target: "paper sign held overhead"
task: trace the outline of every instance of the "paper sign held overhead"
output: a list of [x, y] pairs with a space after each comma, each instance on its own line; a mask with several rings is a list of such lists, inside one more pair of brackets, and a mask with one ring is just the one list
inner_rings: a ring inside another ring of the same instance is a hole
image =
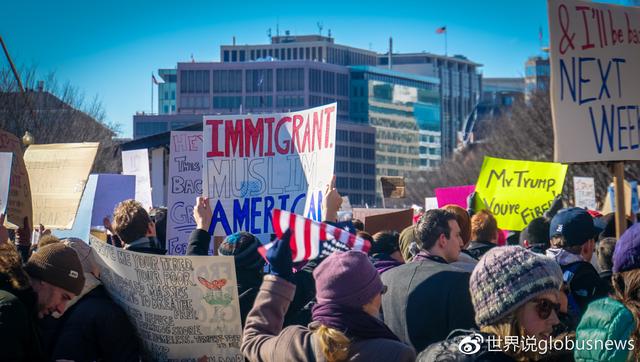
[[548, 10], [550, 33], [551, 97], [554, 133], [554, 158], [556, 162], [578, 162], [640, 160], [640, 133], [638, 96], [640, 89], [640, 7], [628, 7], [577, 0], [548, 0]]
[[0, 214], [6, 214], [6, 210], [8, 205], [8, 201], [10, 186], [11, 171], [12, 167], [13, 159], [13, 153], [4, 152], [0, 152], [0, 170], [3, 170], [0, 173]]
[[332, 179], [335, 153], [336, 112], [337, 103], [295, 112], [254, 115], [225, 115], [204, 117], [203, 134], [204, 165], [203, 170], [203, 194], [210, 198], [213, 215], [211, 233], [224, 236], [243, 230], [255, 234], [264, 242], [269, 241], [273, 229], [270, 216], [273, 209], [280, 209], [298, 214], [317, 221], [321, 219], [323, 192]]
[[33, 221], [34, 225], [43, 224], [46, 228], [55, 229], [68, 229], [72, 228], [81, 197], [97, 152], [99, 143], [70, 143], [68, 144], [46, 144], [30, 146], [25, 153], [24, 160], [28, 171], [33, 204]]
[[436, 188], [435, 192], [438, 203], [438, 207], [442, 207], [449, 204], [453, 204], [461, 207], [467, 210], [467, 199], [470, 194], [474, 192], [475, 188], [475, 185], [469, 185], [467, 186], [457, 186], [440, 188]]
[[9, 192], [7, 210], [7, 215], [5, 219], [5, 226], [13, 228], [23, 227], [25, 218], [26, 218], [29, 225], [33, 225], [32, 218], [32, 206], [31, 193], [28, 173], [24, 162], [21, 141], [14, 135], [8, 132], [0, 130], [0, 152], [9, 152], [14, 154], [11, 172], [10, 188]]
[[590, 177], [573, 177], [574, 185], [574, 189], [575, 207], [586, 208], [590, 210], [597, 210], [596, 202], [595, 187], [594, 182], [594, 178]]
[[562, 192], [567, 166], [555, 163], [501, 159], [489, 157], [485, 157], [476, 185], [476, 210], [487, 209], [493, 213], [497, 220], [499, 228], [504, 230], [521, 231], [533, 219], [542, 216], [552, 203], [554, 198]]
[[388, 198], [405, 198], [405, 182], [404, 177], [394, 176], [381, 176], [380, 180], [383, 193], [383, 197]]
[[135, 150], [123, 151], [122, 154], [123, 175], [134, 175], [136, 178], [136, 184], [135, 199], [140, 202], [145, 209], [148, 210], [153, 206], [151, 194], [151, 189], [149, 165], [149, 161], [148, 148]]

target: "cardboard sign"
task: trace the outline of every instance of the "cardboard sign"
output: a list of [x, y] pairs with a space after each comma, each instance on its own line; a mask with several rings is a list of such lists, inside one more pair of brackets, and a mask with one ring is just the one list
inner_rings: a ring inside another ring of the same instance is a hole
[[123, 175], [134, 175], [136, 178], [136, 183], [135, 200], [139, 201], [145, 209], [149, 210], [153, 206], [151, 194], [151, 189], [149, 165], [149, 160], [148, 149], [139, 149], [137, 150], [123, 151], [122, 154]]
[[436, 188], [435, 192], [438, 203], [438, 207], [442, 207], [449, 204], [453, 204], [461, 207], [467, 210], [467, 198], [475, 189], [475, 185], [469, 185], [467, 186], [456, 186], [452, 187]]
[[596, 200], [595, 191], [594, 178], [590, 177], [573, 177], [574, 185], [574, 191], [575, 207], [586, 208], [590, 210], [596, 210]]
[[10, 183], [11, 187], [9, 193], [7, 209], [7, 215], [5, 219], [5, 226], [12, 228], [23, 227], [25, 218], [27, 218], [29, 226], [33, 225], [32, 218], [32, 206], [31, 193], [29, 181], [29, 176], [24, 162], [21, 142], [16, 136], [8, 132], [0, 130], [0, 152], [9, 152], [14, 154], [14, 159], [10, 174]]
[[407, 227], [413, 224], [413, 209], [407, 209], [405, 210], [396, 210], [392, 212], [378, 214], [366, 216], [364, 219], [364, 230], [372, 235], [380, 231], [387, 230], [401, 232]]
[[28, 148], [24, 156], [24, 160], [28, 171], [33, 204], [33, 221], [34, 225], [43, 224], [46, 228], [55, 229], [68, 229], [72, 228], [81, 197], [96, 155], [99, 143], [71, 143], [67, 144], [51, 144], [33, 145]]
[[89, 242], [89, 237], [91, 230], [92, 213], [96, 192], [98, 185], [98, 174], [92, 174], [89, 177], [85, 186], [72, 228], [67, 230], [53, 229], [52, 234], [60, 239], [65, 238], [74, 237], [79, 238], [85, 242]]
[[[624, 183], [625, 209], [625, 213], [627, 218], [633, 219], [633, 214], [638, 213], [639, 209], [638, 194], [638, 187], [636, 181], [629, 182], [625, 180]], [[603, 214], [607, 214], [613, 212], [615, 212], [616, 208], [615, 203], [615, 193], [614, 188], [612, 183], [608, 188], [607, 196], [604, 201], [602, 211]]]
[[383, 193], [383, 197], [388, 198], [405, 198], [405, 182], [404, 177], [388, 176], [381, 176], [380, 180]]
[[167, 221], [167, 246], [169, 255], [184, 255], [188, 244], [189, 235], [196, 227], [196, 223], [193, 217], [193, 211], [197, 196], [202, 195], [202, 169], [203, 151], [202, 132], [172, 131], [170, 141], [168, 191], [167, 204], [168, 208]]
[[0, 214], [6, 214], [6, 210], [8, 205], [8, 200], [9, 194], [11, 173], [13, 157], [13, 153], [4, 152], [0, 152], [0, 170], [3, 170], [0, 173]]
[[638, 97], [640, 87], [640, 7], [628, 7], [576, 0], [548, 0], [548, 10], [550, 29], [551, 94], [554, 135], [554, 158], [556, 162], [578, 162], [640, 160], [640, 126], [638, 122]]
[[274, 208], [296, 213], [317, 221], [321, 220], [322, 199], [326, 185], [330, 183], [333, 175], [335, 152], [336, 110], [337, 104], [332, 104], [297, 112], [255, 115], [229, 115], [205, 116], [203, 128], [204, 143], [203, 194], [210, 198], [213, 215], [211, 231], [216, 235], [224, 236], [243, 230], [258, 236], [264, 242], [268, 242], [272, 231], [271, 212]]
[[103, 225], [103, 219], [107, 217], [111, 219], [116, 205], [121, 202], [135, 197], [136, 177], [131, 175], [107, 174], [99, 174], [97, 185], [94, 198], [91, 216], [91, 226], [99, 226]]
[[114, 301], [123, 307], [141, 339], [145, 354], [144, 360], [164, 361], [171, 360], [195, 361], [204, 356], [206, 361], [243, 361], [240, 350], [241, 336], [241, 326], [234, 261], [233, 257], [215, 256], [163, 256], [138, 253], [115, 247], [102, 242], [91, 236], [91, 245], [100, 268], [100, 279]]
[[485, 157], [483, 163], [476, 186], [477, 198], [476, 210], [487, 209], [493, 213], [497, 220], [499, 228], [504, 230], [521, 231], [533, 219], [542, 215], [550, 206], [555, 196], [562, 192], [567, 166], [555, 163], [512, 160]]

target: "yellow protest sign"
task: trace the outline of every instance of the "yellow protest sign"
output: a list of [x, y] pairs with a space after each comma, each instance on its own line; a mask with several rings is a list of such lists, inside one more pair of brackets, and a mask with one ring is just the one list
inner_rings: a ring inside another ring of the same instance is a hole
[[555, 196], [562, 192], [567, 166], [556, 163], [513, 160], [485, 157], [483, 163], [476, 186], [476, 209], [487, 209], [493, 213], [496, 218], [501, 229], [519, 231], [523, 229], [533, 219], [542, 215], [550, 206]]

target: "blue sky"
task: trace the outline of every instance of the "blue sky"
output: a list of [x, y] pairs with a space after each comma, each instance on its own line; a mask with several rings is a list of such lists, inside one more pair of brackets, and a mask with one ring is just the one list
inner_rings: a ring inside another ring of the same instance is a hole
[[[317, 22], [323, 22], [323, 35], [330, 29], [337, 43], [383, 52], [387, 49], [389, 36], [394, 37], [394, 52], [421, 52], [444, 53], [444, 38], [434, 32], [436, 28], [446, 25], [448, 30], [448, 54], [464, 54], [471, 60], [484, 64], [482, 71], [485, 77], [514, 77], [523, 75], [525, 61], [528, 56], [540, 54], [538, 30], [541, 25], [546, 43], [547, 29], [546, 0], [452, 1], [336, 1], [332, 0], [318, 1], [169, 1], [161, 0], [150, 2], [117, 0], [96, 2], [83, 0], [33, 1], [6, 1], [0, 13], [0, 30], [16, 65], [36, 65], [41, 73], [56, 72], [58, 81], [71, 83], [91, 98], [97, 95], [104, 104], [108, 121], [121, 124], [122, 136], [132, 137], [132, 115], [137, 111], [149, 111], [151, 107], [151, 73], [160, 68], [173, 68], [178, 61], [189, 61], [191, 53], [197, 61], [218, 61], [220, 44], [231, 44], [234, 34], [238, 44], [262, 44], [268, 42], [267, 31], [271, 27], [274, 35], [277, 23], [281, 34], [288, 29], [293, 34], [318, 34]], [[8, 64], [2, 56], [0, 66], [4, 67]], [[621, 0], [612, 3], [626, 3]]]

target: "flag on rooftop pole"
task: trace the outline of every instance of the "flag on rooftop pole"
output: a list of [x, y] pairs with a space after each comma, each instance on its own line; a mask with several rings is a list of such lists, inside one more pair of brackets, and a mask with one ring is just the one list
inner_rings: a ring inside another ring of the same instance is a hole
[[[299, 215], [278, 209], [274, 209], [272, 213], [273, 228], [277, 238], [281, 238], [287, 229], [291, 230], [290, 243], [293, 261], [298, 262], [310, 260], [317, 258], [321, 253], [324, 246], [328, 241], [334, 240], [343, 244], [350, 249], [360, 251], [367, 253], [371, 247], [370, 242], [360, 237], [354, 235], [338, 227], [329, 224], [317, 222]], [[272, 247], [274, 243], [270, 243], [260, 247], [259, 251], [263, 256], [266, 255], [266, 251]]]
[[446, 26], [443, 26], [438, 28], [437, 27], [436, 32], [438, 34], [442, 34], [446, 32]]

